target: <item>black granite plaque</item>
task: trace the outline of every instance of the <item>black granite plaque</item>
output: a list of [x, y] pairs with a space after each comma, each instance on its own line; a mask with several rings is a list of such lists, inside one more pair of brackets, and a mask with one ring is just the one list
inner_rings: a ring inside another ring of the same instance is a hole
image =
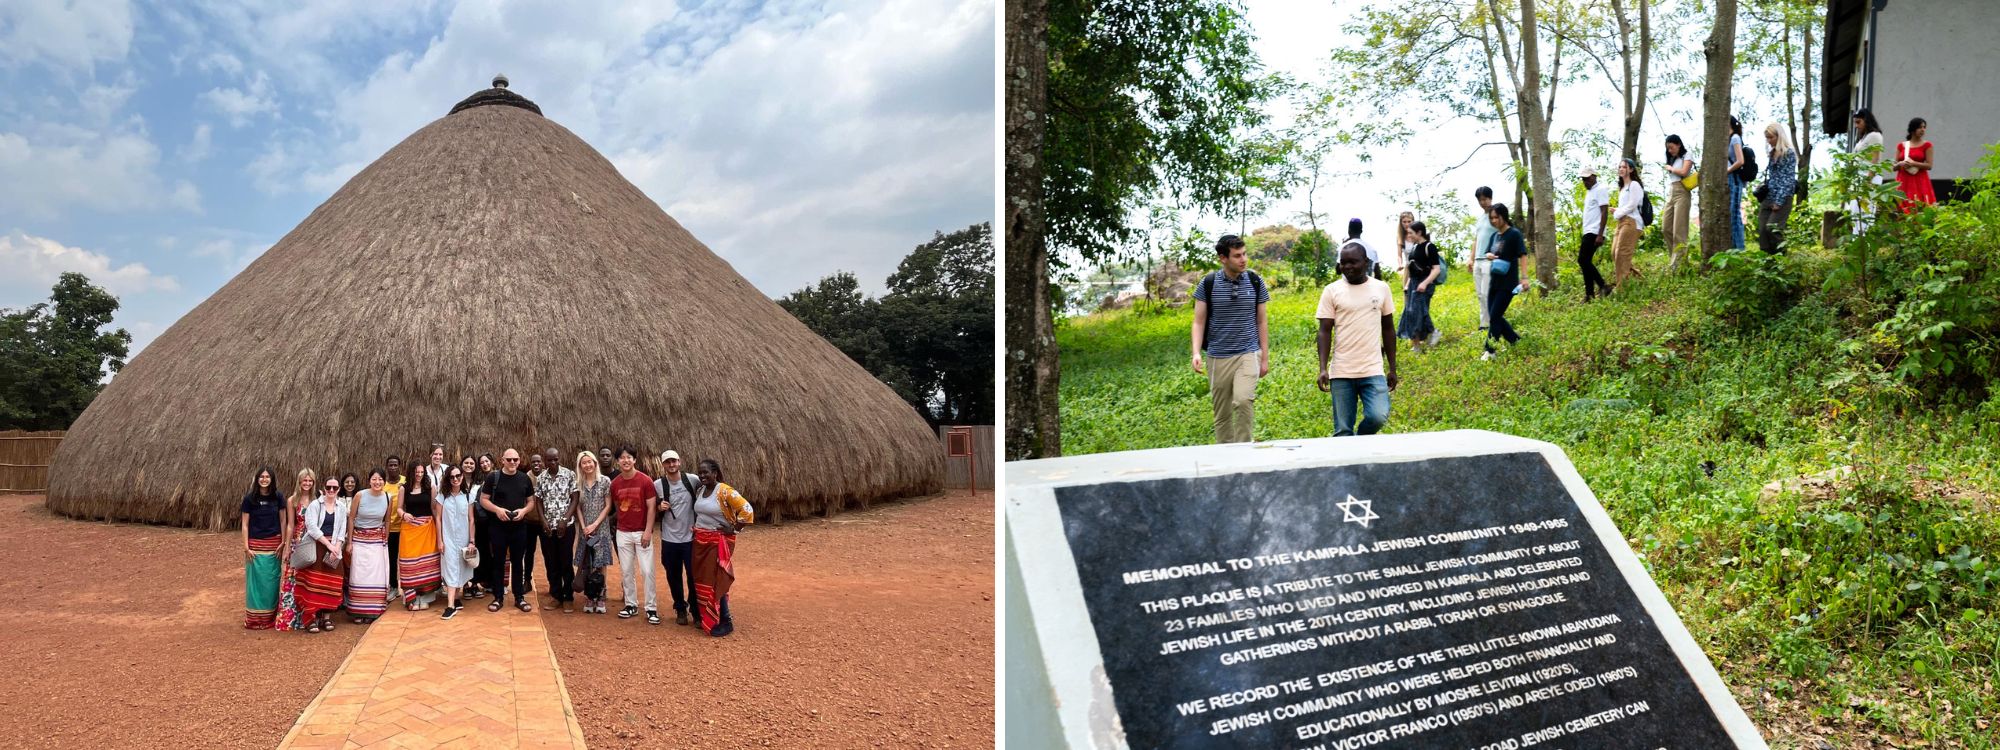
[[1703, 750], [1735, 745], [1561, 482], [1540, 454], [1524, 453], [1060, 487], [1054, 493], [1127, 740], [1134, 748], [1616, 748]]

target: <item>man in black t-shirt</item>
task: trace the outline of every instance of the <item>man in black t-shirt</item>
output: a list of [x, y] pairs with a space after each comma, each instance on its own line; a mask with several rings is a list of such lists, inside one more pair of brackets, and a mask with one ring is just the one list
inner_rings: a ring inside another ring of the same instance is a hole
[[[539, 524], [526, 520], [536, 507], [530, 478], [521, 470], [519, 453], [510, 447], [503, 453], [500, 470], [490, 475], [481, 490], [480, 505], [495, 517], [499, 530], [495, 547], [512, 566], [516, 608], [531, 613], [532, 607], [526, 600]], [[507, 587], [505, 565], [496, 564], [489, 575], [488, 586], [495, 598], [488, 608], [498, 612]]]

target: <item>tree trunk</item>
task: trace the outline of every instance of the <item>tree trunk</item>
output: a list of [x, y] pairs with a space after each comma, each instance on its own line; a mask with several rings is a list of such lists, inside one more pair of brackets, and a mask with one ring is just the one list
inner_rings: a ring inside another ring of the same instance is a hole
[[1550, 171], [1551, 156], [1548, 140], [1548, 122], [1542, 109], [1541, 82], [1535, 0], [1521, 0], [1522, 75], [1519, 95], [1532, 189], [1532, 229], [1530, 235], [1536, 260], [1536, 278], [1544, 295], [1557, 289], [1557, 269], [1558, 249], [1554, 240], [1553, 180]]
[[1799, 159], [1797, 171], [1800, 197], [1793, 202], [1793, 212], [1804, 210], [1806, 202], [1803, 197], [1809, 189], [1808, 177], [1811, 173], [1811, 165], [1813, 150], [1811, 143], [1814, 104], [1813, 99], [1813, 33], [1811, 24], [1802, 27], [1804, 43], [1800, 51], [1800, 59], [1805, 79], [1802, 89], [1804, 104], [1800, 111], [1801, 120], [1807, 124], [1802, 130], [1803, 138], [1796, 142], [1799, 153]]
[[1731, 210], [1740, 211], [1740, 206], [1730, 206], [1727, 175], [1731, 90], [1734, 68], [1737, 0], [1716, 0], [1716, 17], [1710, 35], [1703, 48], [1707, 64], [1703, 98], [1704, 125], [1700, 197], [1700, 238], [1704, 265], [1717, 254], [1731, 248]]
[[[1621, 158], [1637, 160], [1637, 144], [1639, 133], [1639, 122], [1634, 116], [1634, 85], [1631, 40], [1631, 26], [1626, 15], [1622, 0], [1611, 0], [1611, 8], [1617, 22], [1622, 79], [1620, 88], [1623, 129], [1620, 154]], [[1644, 0], [1640, 0], [1639, 4], [1643, 13], [1647, 4]]]
[[1007, 457], [1011, 460], [1060, 456], [1058, 384], [1059, 372], [1049, 285], [1048, 248], [1045, 233], [1043, 150], [1047, 129], [1049, 0], [1005, 0], [1007, 96], [1005, 151], [1006, 222], [1005, 227], [1006, 361], [1005, 365]]
[[1506, 38], [1503, 20], [1497, 0], [1487, 0], [1488, 18], [1491, 22], [1500, 55], [1496, 56], [1494, 38], [1489, 38], [1483, 25], [1481, 36], [1486, 52], [1493, 95], [1492, 100], [1501, 124], [1513, 167], [1513, 194], [1510, 206], [1517, 220], [1523, 207], [1521, 199], [1525, 188], [1520, 167], [1525, 161], [1522, 143], [1515, 136], [1508, 119], [1504, 103], [1500, 97], [1500, 80], [1495, 60], [1504, 59], [1508, 70], [1508, 79], [1516, 93], [1516, 117], [1520, 112], [1519, 93], [1521, 88], [1512, 48]]

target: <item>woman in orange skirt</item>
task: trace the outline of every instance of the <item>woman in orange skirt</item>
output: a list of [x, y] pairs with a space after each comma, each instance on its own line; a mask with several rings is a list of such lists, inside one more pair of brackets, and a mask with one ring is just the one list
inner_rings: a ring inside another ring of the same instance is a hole
[[304, 541], [316, 545], [315, 563], [298, 570], [295, 590], [301, 621], [309, 623], [305, 629], [311, 633], [334, 630], [331, 613], [341, 606], [345, 580], [341, 564], [346, 555], [351, 523], [346, 505], [338, 499], [339, 482], [329, 477], [320, 495], [304, 508]]
[[441, 584], [438, 528], [434, 519], [432, 477], [428, 471], [417, 471], [409, 476], [399, 511], [403, 522], [396, 553], [398, 557], [397, 571], [404, 605], [410, 610], [424, 610], [437, 597]]

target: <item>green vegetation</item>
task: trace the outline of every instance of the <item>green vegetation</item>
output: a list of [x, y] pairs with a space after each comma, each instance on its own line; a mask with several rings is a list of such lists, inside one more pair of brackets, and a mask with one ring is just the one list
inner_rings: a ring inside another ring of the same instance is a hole
[[[1731, 258], [1711, 277], [1666, 277], [1667, 253], [1656, 248], [1639, 254], [1642, 277], [1609, 301], [1583, 304], [1572, 264], [1557, 295], [1518, 299], [1509, 316], [1527, 338], [1493, 362], [1482, 362], [1472, 288], [1461, 266], [1439, 293], [1432, 310], [1446, 334], [1442, 348], [1418, 357], [1403, 349], [1389, 432], [1481, 428], [1550, 441], [1570, 456], [1747, 709], [1777, 747], [1866, 746], [1869, 738], [1888, 737], [1898, 746], [1995, 747], [2000, 733], [2000, 565], [2000, 517], [1992, 500], [2000, 489], [2000, 401], [1956, 375], [1896, 374], [1908, 355], [1896, 335], [1878, 326], [1916, 298], [1860, 294], [1840, 276], [1844, 256], [1814, 247], [1780, 258]], [[1149, 307], [1067, 320], [1060, 328], [1062, 429], [1066, 454], [1207, 443], [1211, 438], [1206, 380], [1188, 369], [1189, 309]], [[1263, 441], [1330, 435], [1330, 407], [1313, 382], [1316, 287], [1296, 281], [1289, 263], [1258, 266], [1272, 285], [1272, 373], [1259, 387], [1256, 436]], [[1931, 283], [1930, 265], [1962, 262], [1953, 252], [1901, 261], [1910, 285]], [[1766, 495], [1764, 485], [1851, 466], [1839, 479]], [[1776, 285], [1781, 304], [1741, 306]], [[1965, 221], [1948, 213], [1908, 224], [1923, 227]], [[1814, 236], [1802, 217], [1794, 238]]]
[[66, 430], [102, 388], [105, 377], [123, 368], [132, 338], [123, 328], [105, 331], [120, 303], [115, 297], [79, 273], [64, 272], [54, 286], [49, 301], [18, 310], [0, 309], [0, 429]]

